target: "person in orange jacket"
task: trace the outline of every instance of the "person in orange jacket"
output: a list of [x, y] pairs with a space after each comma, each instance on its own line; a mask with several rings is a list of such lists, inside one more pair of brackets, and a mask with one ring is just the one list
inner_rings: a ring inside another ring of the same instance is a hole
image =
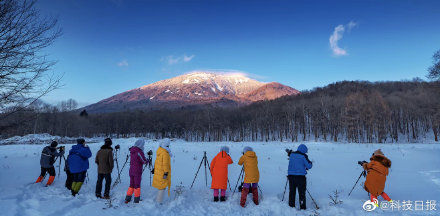
[[247, 146], [243, 148], [243, 155], [239, 160], [238, 164], [244, 166], [244, 170], [245, 174], [241, 197], [240, 202], [241, 207], [245, 207], [247, 196], [250, 190], [252, 190], [251, 191], [253, 195], [253, 201], [255, 205], [259, 205], [258, 194], [259, 171], [258, 168], [258, 159], [255, 153], [251, 147]]
[[218, 202], [219, 200], [219, 189], [221, 190], [221, 194], [220, 201], [226, 201], [226, 193], [228, 177], [228, 165], [233, 163], [232, 159], [231, 158], [228, 153], [229, 153], [229, 148], [226, 146], [222, 146], [219, 153], [215, 156], [213, 160], [211, 161], [210, 170], [212, 177], [211, 189], [213, 189], [214, 193], [214, 202]]
[[373, 202], [378, 206], [377, 196], [381, 195], [386, 201], [393, 202], [390, 198], [384, 191], [385, 186], [386, 178], [389, 172], [388, 170], [391, 166], [391, 161], [386, 157], [384, 155], [380, 148], [373, 153], [369, 163], [363, 163], [362, 166], [367, 172], [366, 180], [364, 184], [364, 188], [370, 195], [371, 202]]

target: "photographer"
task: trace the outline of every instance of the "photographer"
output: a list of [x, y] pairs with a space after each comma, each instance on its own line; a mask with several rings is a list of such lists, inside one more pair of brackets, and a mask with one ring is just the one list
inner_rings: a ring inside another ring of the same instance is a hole
[[[98, 170], [98, 178], [97, 180], [95, 194], [97, 198], [101, 198], [108, 199], [110, 198], [109, 193], [110, 193], [111, 179], [111, 175], [114, 165], [113, 152], [113, 148], [111, 147], [112, 143], [112, 141], [110, 138], [106, 138], [104, 143], [99, 150], [96, 155], [95, 162], [97, 164]], [[104, 177], [106, 182], [105, 185], [104, 197], [101, 196], [102, 187], [102, 183], [104, 179]]]
[[36, 183], [43, 181], [44, 177], [48, 171], [50, 176], [48, 181], [46, 185], [47, 186], [51, 185], [53, 182], [56, 174], [55, 173], [55, 169], [53, 164], [55, 163], [57, 157], [61, 157], [64, 153], [64, 146], [63, 146], [59, 148], [59, 152], [57, 152], [57, 148], [56, 148], [58, 144], [55, 140], [50, 145], [43, 148], [40, 159], [41, 171], [40, 175], [37, 180]]
[[389, 197], [384, 191], [385, 186], [386, 178], [389, 172], [388, 170], [391, 166], [391, 161], [386, 157], [384, 155], [380, 148], [373, 153], [369, 163], [365, 162], [359, 162], [362, 166], [367, 172], [366, 180], [364, 184], [364, 188], [370, 195], [371, 202], [375, 202], [378, 207], [377, 198], [380, 195], [386, 200], [390, 202], [393, 201]]
[[229, 147], [225, 146], [222, 146], [219, 153], [215, 156], [211, 162], [210, 167], [210, 171], [212, 176], [211, 189], [213, 189], [214, 201], [214, 202], [218, 202], [219, 200], [219, 189], [221, 194], [220, 201], [224, 202], [225, 200], [226, 202], [226, 194], [228, 175], [228, 165], [234, 163], [229, 155]]
[[289, 188], [289, 207], [295, 207], [296, 190], [298, 187], [300, 209], [306, 209], [306, 185], [307, 185], [305, 176], [308, 170], [312, 168], [312, 162], [308, 158], [307, 151], [308, 153], [308, 148], [302, 143], [294, 153], [292, 150], [285, 150], [288, 154], [289, 158], [288, 174]]
[[245, 174], [241, 196], [240, 203], [241, 207], [245, 207], [247, 196], [250, 190], [253, 195], [253, 201], [255, 205], [259, 205], [258, 190], [258, 185], [260, 174], [259, 176], [258, 162], [258, 158], [256, 154], [251, 147], [247, 146], [243, 148], [243, 154], [240, 158], [238, 164], [239, 165], [243, 165]]
[[130, 170], [129, 168], [130, 185], [126, 194], [125, 203], [131, 202], [132, 196], [134, 193], [134, 203], [139, 203], [140, 201], [141, 187], [140, 189], [141, 184], [143, 169], [144, 164], [147, 165], [151, 162], [145, 157], [144, 153], [144, 149], [145, 141], [142, 139], [138, 139], [133, 146], [129, 148], [130, 154]]
[[72, 174], [73, 180], [71, 188], [72, 196], [76, 196], [80, 189], [86, 177], [86, 173], [89, 168], [89, 163], [88, 159], [92, 156], [90, 149], [85, 143], [85, 139], [79, 138], [81, 139], [77, 139], [77, 145], [72, 146], [72, 148], [69, 152], [68, 160], [69, 170]]

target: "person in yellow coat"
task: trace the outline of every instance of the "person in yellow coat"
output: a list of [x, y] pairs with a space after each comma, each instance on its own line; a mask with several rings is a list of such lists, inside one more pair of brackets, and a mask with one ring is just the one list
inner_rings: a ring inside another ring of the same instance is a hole
[[165, 191], [168, 186], [168, 196], [170, 196], [171, 176], [171, 166], [170, 159], [172, 155], [170, 148], [170, 139], [163, 139], [160, 144], [160, 146], [156, 152], [156, 157], [154, 165], [153, 174], [154, 174], [152, 186], [158, 189], [158, 192], [156, 200], [158, 203], [162, 203]]
[[241, 207], [245, 207], [247, 196], [250, 190], [252, 190], [251, 191], [253, 195], [253, 202], [257, 205], [259, 204], [258, 195], [259, 170], [258, 169], [258, 160], [256, 155], [252, 148], [248, 146], [246, 146], [243, 150], [243, 155], [239, 160], [238, 164], [244, 166], [244, 170], [245, 174], [243, 187], [240, 202]]

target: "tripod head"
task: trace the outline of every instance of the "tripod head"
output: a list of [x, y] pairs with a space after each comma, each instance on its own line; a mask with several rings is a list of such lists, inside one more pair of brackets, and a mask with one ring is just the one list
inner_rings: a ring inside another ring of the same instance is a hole
[[364, 163], [368, 163], [368, 162], [364, 160], [365, 161], [358, 161], [357, 163], [361, 166], [363, 166]]

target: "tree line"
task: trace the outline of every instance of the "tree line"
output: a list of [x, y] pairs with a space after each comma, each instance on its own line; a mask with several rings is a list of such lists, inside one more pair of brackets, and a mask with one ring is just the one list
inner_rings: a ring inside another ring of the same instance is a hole
[[85, 111], [76, 109], [77, 103], [72, 99], [55, 106], [42, 103], [8, 117], [10, 122], [23, 122], [12, 127], [3, 128], [2, 135], [6, 137], [31, 133], [48, 133], [61, 136], [106, 136], [119, 137], [142, 136], [153, 138], [171, 137], [184, 139], [189, 141], [335, 141], [377, 143], [392, 142], [413, 142], [429, 138], [438, 141], [440, 126], [440, 99], [439, 82], [428, 82], [418, 79], [410, 81], [388, 82], [345, 81], [303, 92], [299, 95], [283, 97], [275, 100], [258, 102], [244, 107], [232, 108], [205, 107], [198, 109], [184, 109], [145, 111], [141, 110], [111, 113], [89, 114]]

